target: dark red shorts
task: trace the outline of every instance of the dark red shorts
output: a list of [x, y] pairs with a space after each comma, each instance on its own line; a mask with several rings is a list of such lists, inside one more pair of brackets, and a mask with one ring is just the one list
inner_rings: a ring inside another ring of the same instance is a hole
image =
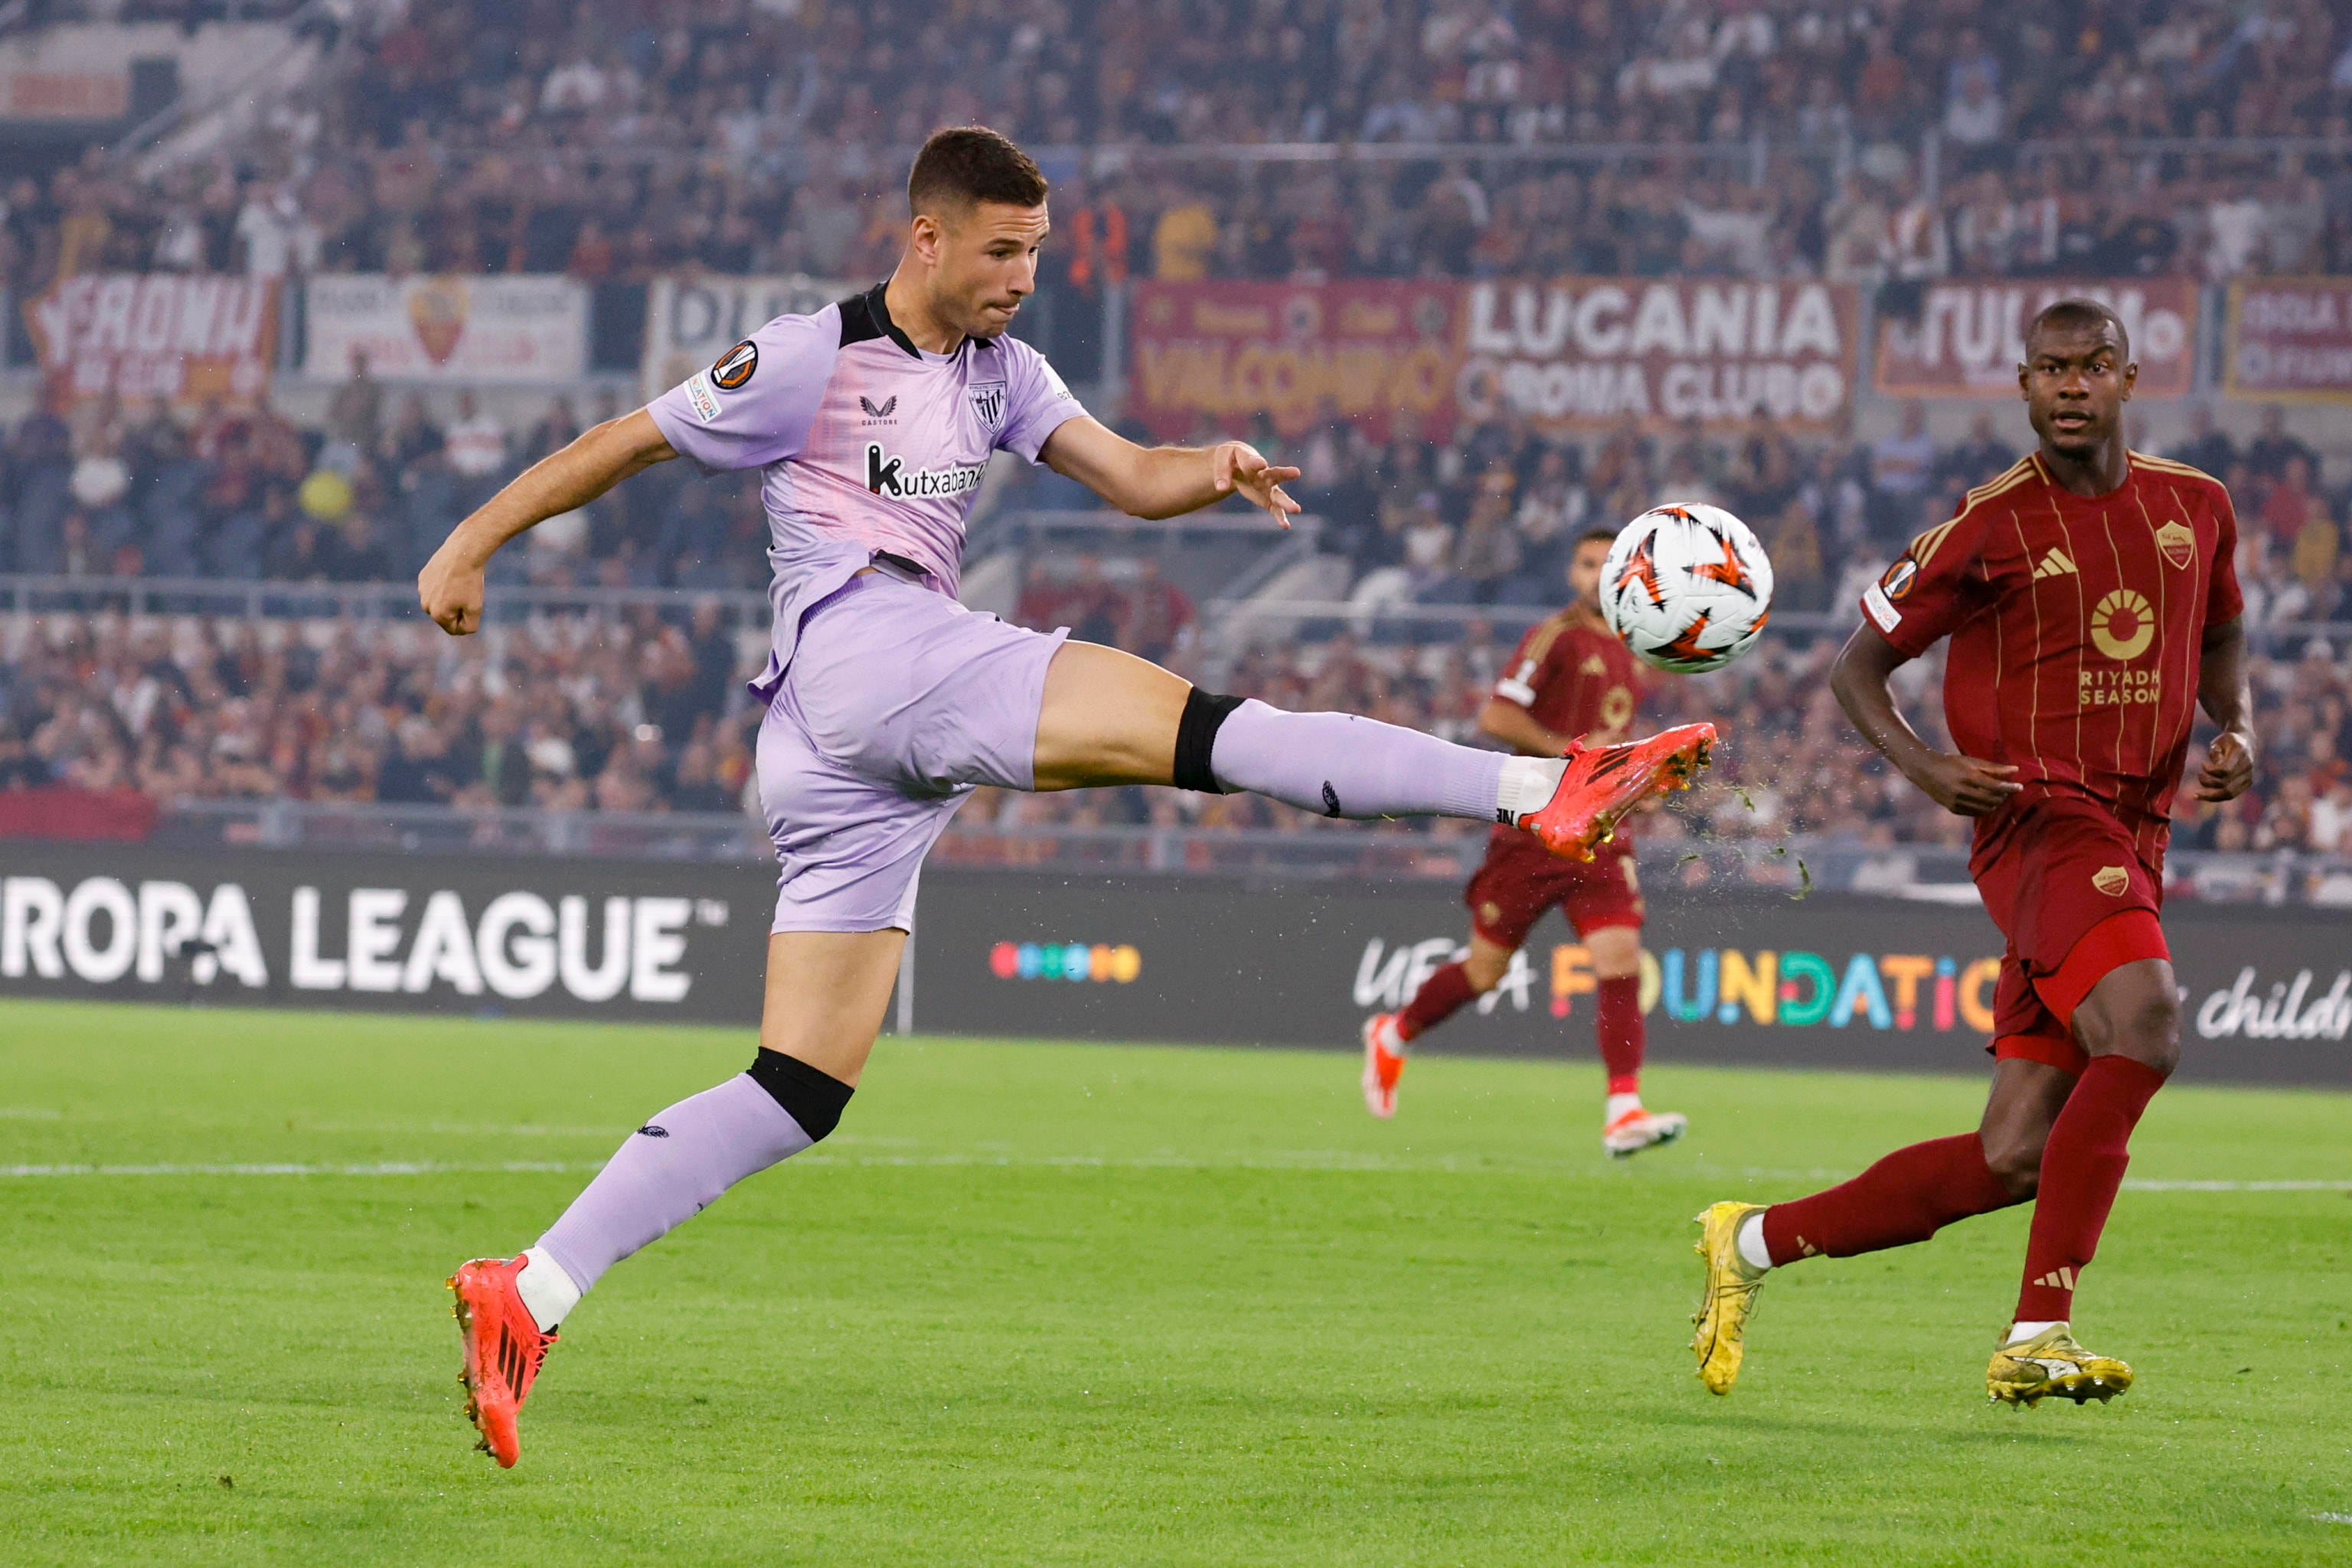
[[2008, 941], [1994, 994], [1995, 1058], [2037, 1060], [2078, 1075], [2088, 1061], [2070, 1028], [2074, 1011], [2100, 979], [2125, 963], [2170, 956], [2158, 920], [2162, 896], [2161, 876], [2139, 858], [2131, 830], [2096, 803], [2070, 796], [2043, 796], [2021, 810], [1977, 847], [1970, 868], [1987, 910]]
[[1545, 911], [1559, 905], [1580, 936], [1612, 926], [1640, 927], [1644, 914], [1631, 844], [1622, 839], [1604, 844], [1591, 862], [1579, 862], [1554, 856], [1526, 832], [1514, 828], [1497, 828], [1491, 837], [1488, 853], [1465, 890], [1475, 932], [1491, 942], [1516, 951]]

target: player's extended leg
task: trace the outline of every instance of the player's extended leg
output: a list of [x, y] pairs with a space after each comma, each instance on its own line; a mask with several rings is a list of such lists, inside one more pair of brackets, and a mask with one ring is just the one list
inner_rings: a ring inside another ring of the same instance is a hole
[[1444, 1021], [1464, 1005], [1495, 989], [1507, 971], [1515, 949], [1473, 930], [1466, 956], [1439, 967], [1422, 983], [1405, 1006], [1397, 1012], [1377, 1014], [1367, 1019], [1362, 1029], [1365, 1056], [1362, 1088], [1369, 1110], [1383, 1119], [1394, 1116], [1399, 1085], [1411, 1041]]
[[1286, 712], [1258, 701], [1213, 697], [1144, 659], [1097, 645], [1069, 642], [1055, 654], [1045, 679], [1034, 744], [1034, 789], [1047, 790], [1131, 784], [1167, 784], [1208, 792], [1250, 791], [1329, 816], [1360, 819], [1440, 815], [1528, 827], [1559, 853], [1587, 856], [1627, 810], [1656, 792], [1685, 784], [1701, 766], [1713, 730], [1703, 726], [1570, 759], [1507, 756], [1352, 714]]
[[2129, 1389], [2131, 1371], [2118, 1360], [2093, 1355], [2073, 1342], [2070, 1326], [2073, 1294], [2095, 1248], [2127, 1166], [2129, 1136], [2149, 1101], [2178, 1063], [2180, 1020], [2176, 979], [2168, 961], [2147, 957], [2106, 972], [2072, 1013], [2072, 1029], [2090, 1060], [2047, 1136], [2016, 1320], [1987, 1373], [1990, 1398], [2029, 1405], [2048, 1394], [2103, 1401]]
[[1738, 1376], [1744, 1354], [1744, 1329], [1768, 1270], [1814, 1256], [1848, 1257], [1925, 1241], [1946, 1225], [2033, 1198], [2044, 1144], [2075, 1086], [2072, 1074], [2040, 1061], [2009, 1058], [1996, 1061], [1992, 1089], [1979, 1131], [1913, 1144], [1892, 1152], [1852, 1180], [1808, 1197], [1769, 1206], [1733, 1202], [1713, 1204], [1700, 1217], [1706, 1279], [1694, 1344], [1700, 1376], [1713, 1393], [1727, 1394]]
[[517, 1417], [559, 1324], [606, 1269], [699, 1212], [732, 1185], [814, 1145], [837, 1124], [878, 1032], [907, 934], [899, 930], [862, 932], [790, 931], [771, 936], [760, 1047], [750, 1069], [655, 1113], [632, 1134], [537, 1244], [515, 1258], [469, 1261], [450, 1281], [465, 1341], [468, 1413], [498, 1462], [510, 1467], [519, 1456]]
[[1646, 1032], [1640, 1007], [1641, 927], [1617, 922], [1580, 931], [1595, 976], [1595, 1033], [1606, 1076], [1602, 1142], [1605, 1152], [1616, 1159], [1674, 1142], [1687, 1130], [1687, 1119], [1678, 1112], [1652, 1112], [1643, 1107], [1640, 1094], [1640, 1075], [1645, 1054]]

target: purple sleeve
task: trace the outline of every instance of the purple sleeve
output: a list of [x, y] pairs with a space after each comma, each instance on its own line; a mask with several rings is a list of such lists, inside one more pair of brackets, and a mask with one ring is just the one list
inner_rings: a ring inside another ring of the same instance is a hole
[[1007, 337], [1000, 340], [1011, 356], [1007, 370], [1007, 415], [994, 442], [999, 447], [1015, 452], [1034, 463], [1045, 442], [1061, 424], [1087, 413], [1043, 356], [1027, 343]]
[[802, 449], [838, 355], [841, 331], [837, 307], [829, 306], [812, 316], [786, 315], [772, 320], [710, 365], [653, 401], [646, 408], [672, 448], [709, 469], [727, 470], [760, 468], [793, 457]]

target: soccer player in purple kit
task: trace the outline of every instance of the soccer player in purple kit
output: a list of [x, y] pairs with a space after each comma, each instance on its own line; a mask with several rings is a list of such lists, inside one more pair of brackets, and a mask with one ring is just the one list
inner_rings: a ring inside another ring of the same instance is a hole
[[1216, 793], [1248, 789], [1330, 816], [1447, 816], [1525, 827], [1558, 853], [1587, 857], [1626, 809], [1704, 766], [1705, 725], [1562, 758], [1506, 756], [1343, 713], [1294, 713], [1202, 691], [1140, 658], [969, 613], [955, 598], [965, 523], [990, 457], [1000, 447], [1047, 465], [1134, 516], [1171, 518], [1239, 493], [1282, 521], [1299, 509], [1281, 485], [1298, 475], [1237, 441], [1202, 448], [1139, 447], [1089, 417], [1037, 352], [1005, 332], [1034, 283], [1047, 225], [1046, 182], [1025, 153], [992, 131], [962, 127], [932, 135], [910, 173], [908, 247], [887, 283], [811, 315], [780, 317], [645, 408], [597, 426], [528, 470], [459, 524], [419, 575], [422, 607], [445, 631], [464, 636], [480, 626], [486, 563], [502, 543], [654, 464], [684, 454], [709, 469], [762, 468], [774, 616], [770, 659], [752, 689], [766, 706], [756, 751], [760, 795], [781, 866], [758, 1052], [749, 1070], [649, 1117], [534, 1246], [515, 1258], [470, 1260], [453, 1276], [470, 1418], [502, 1467], [518, 1459], [517, 1417], [559, 1324], [606, 1269], [696, 1214], [734, 1184], [812, 1146], [837, 1124], [877, 1035], [912, 920], [920, 863], [962, 800], [980, 784], [1030, 791], [1143, 783]]

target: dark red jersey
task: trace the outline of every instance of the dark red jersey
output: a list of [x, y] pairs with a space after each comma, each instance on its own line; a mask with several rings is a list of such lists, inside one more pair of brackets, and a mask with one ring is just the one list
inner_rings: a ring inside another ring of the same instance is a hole
[[[2160, 855], [2192, 725], [2205, 630], [2239, 616], [2243, 604], [2234, 571], [2236, 523], [2225, 486], [2189, 466], [2130, 453], [2126, 481], [2109, 495], [2084, 499], [2052, 480], [2036, 453], [1966, 497], [1953, 520], [1919, 536], [1862, 599], [1866, 616], [1898, 651], [1915, 657], [1948, 634], [1944, 704], [1954, 742], [1962, 754], [2017, 766], [2021, 806], [2051, 793], [2086, 796], [2103, 804], [2128, 828], [2144, 858]], [[1977, 820], [1980, 844], [2015, 813], [2007, 810]]]
[[1589, 605], [1579, 603], [1546, 619], [1525, 634], [1496, 688], [1496, 696], [1526, 709], [1538, 723], [1559, 734], [1599, 745], [1625, 738], [1642, 694], [1639, 662]]

